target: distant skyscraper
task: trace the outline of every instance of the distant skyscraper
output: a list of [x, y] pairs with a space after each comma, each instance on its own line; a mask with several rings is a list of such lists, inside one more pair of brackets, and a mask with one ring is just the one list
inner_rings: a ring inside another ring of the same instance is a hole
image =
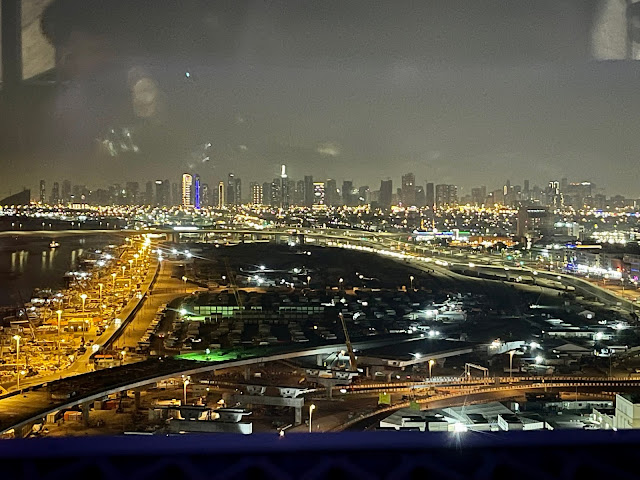
[[487, 197], [487, 191], [486, 186], [480, 186], [482, 187], [472, 188], [471, 193], [471, 201], [473, 205], [479, 206], [484, 205]]
[[271, 201], [272, 199], [272, 183], [270, 182], [264, 182], [262, 185], [262, 204], [265, 205], [272, 205]]
[[326, 197], [325, 186], [325, 182], [313, 182], [314, 192], [314, 205], [325, 205]]
[[161, 181], [163, 180], [156, 180], [155, 183], [156, 189], [155, 200], [155, 204], [159, 206], [168, 206], [170, 203], [170, 182], [167, 180]]
[[357, 199], [353, 193], [353, 181], [344, 180], [342, 187], [342, 204], [348, 206], [353, 206], [357, 205]]
[[126, 182], [125, 186], [127, 201], [128, 205], [134, 205], [142, 203], [140, 200], [139, 189], [139, 182]]
[[298, 180], [295, 185], [294, 194], [292, 197], [292, 203], [298, 206], [305, 205], [305, 184], [304, 180]]
[[154, 192], [153, 194], [154, 183], [150, 181], [148, 181], [145, 186], [145, 195], [144, 204], [149, 205], [155, 204], [154, 203]]
[[415, 175], [412, 173], [408, 173], [404, 175], [403, 174], [402, 179], [401, 196], [402, 204], [406, 206], [413, 206], [416, 204], [415, 193]]
[[39, 187], [39, 202], [42, 204], [46, 203], [46, 187], [45, 180], [40, 180]]
[[304, 176], [304, 206], [312, 206], [314, 203], [314, 184], [312, 176]]
[[358, 204], [363, 205], [367, 205], [371, 203], [371, 192], [369, 186], [361, 186], [358, 191]]
[[425, 205], [430, 208], [433, 209], [435, 206], [435, 194], [434, 183], [426, 183], [425, 197]]
[[336, 180], [332, 179], [328, 179], [325, 184], [325, 204], [329, 206], [333, 206], [340, 202], [339, 199]]
[[425, 191], [424, 187], [416, 185], [415, 188], [415, 206], [420, 207], [424, 207], [426, 203]]
[[171, 200], [171, 204], [175, 206], [175, 205], [179, 205], [181, 202], [180, 188], [177, 182], [173, 182], [171, 185], [171, 193], [172, 191]]
[[72, 191], [71, 182], [68, 180], [64, 180], [62, 184], [62, 191], [61, 193], [62, 201], [66, 203], [70, 201], [71, 199]]
[[257, 205], [262, 205], [263, 203], [263, 186], [255, 182], [254, 181], [251, 185], [251, 203]]
[[225, 188], [225, 183], [224, 181], [220, 181], [218, 185], [218, 205], [217, 205], [219, 209], [223, 208], [225, 204], [226, 195]]
[[529, 192], [530, 190], [530, 184], [529, 180], [524, 180], [524, 192]]
[[392, 203], [393, 187], [392, 180], [382, 180], [380, 188], [379, 201], [380, 207], [385, 208], [390, 208]]
[[236, 177], [233, 173], [229, 173], [228, 176], [226, 190], [226, 203], [231, 206], [240, 205], [242, 201], [241, 186], [241, 179]]
[[211, 206], [211, 197], [209, 187], [210, 186], [206, 183], [202, 183], [201, 186], [201, 206], [203, 207], [207, 207]]
[[288, 208], [290, 203], [290, 193], [288, 177], [286, 173], [286, 165], [282, 164], [281, 167], [281, 173], [280, 177], [281, 181], [280, 191], [281, 197], [280, 206], [283, 208]]
[[200, 178], [198, 174], [197, 173], [194, 177], [194, 205], [196, 209], [200, 209], [201, 207], [201, 185]]
[[435, 186], [435, 201], [437, 207], [446, 207], [453, 206], [457, 205], [458, 201], [457, 190], [457, 186], [453, 185], [440, 184]]
[[54, 182], [50, 197], [50, 204], [53, 205], [57, 205], [61, 202], [60, 193], [59, 183], [58, 182]]
[[193, 206], [192, 193], [193, 182], [193, 178], [191, 174], [185, 173], [182, 176], [182, 205], [186, 207]]

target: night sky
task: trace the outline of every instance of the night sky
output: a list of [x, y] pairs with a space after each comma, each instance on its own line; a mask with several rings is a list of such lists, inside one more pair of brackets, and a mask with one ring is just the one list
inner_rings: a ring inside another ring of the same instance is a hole
[[[349, 179], [377, 190], [381, 178], [392, 177], [397, 185], [401, 174], [412, 171], [418, 182], [457, 183], [465, 191], [478, 184], [497, 189], [508, 178], [519, 184], [526, 178], [542, 186], [552, 179], [591, 180], [611, 193], [638, 197], [638, 167], [640, 148], [638, 126], [640, 69], [634, 62], [594, 61], [594, 56], [618, 57], [624, 24], [619, 22], [615, 4], [584, 0], [490, 1], [351, 1], [339, 0], [251, 1], [246, 11], [231, 12], [228, 1], [188, 1], [180, 12], [160, 10], [156, 2], [126, 2], [126, 7], [112, 9], [96, 28], [92, 14], [77, 10], [72, 19], [74, 34], [67, 42], [81, 66], [39, 111], [43, 122], [34, 128], [34, 151], [26, 157], [0, 156], [8, 174], [0, 176], [0, 196], [24, 185], [35, 190], [39, 178], [60, 182], [66, 178], [90, 187], [160, 178], [175, 181], [183, 171], [199, 172], [205, 182], [215, 183], [232, 171], [245, 181], [266, 181], [278, 175], [280, 163], [286, 163], [293, 179], [310, 173], [319, 179]], [[105, 59], [100, 66], [82, 64], [81, 56]]]

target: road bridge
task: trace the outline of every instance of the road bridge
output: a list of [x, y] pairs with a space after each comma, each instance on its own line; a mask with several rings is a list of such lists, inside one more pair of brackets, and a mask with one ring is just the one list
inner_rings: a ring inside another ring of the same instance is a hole
[[[345, 348], [344, 344], [338, 343], [299, 348], [291, 346], [259, 347], [238, 351], [220, 358], [204, 354], [200, 355], [201, 360], [192, 360], [171, 357], [150, 359], [140, 362], [69, 377], [57, 381], [32, 386], [26, 389], [0, 397], [0, 435], [14, 429], [19, 437], [26, 433], [32, 424], [40, 420], [49, 413], [78, 405], [87, 405], [91, 402], [119, 392], [138, 389], [173, 377], [195, 375], [223, 369], [248, 366], [275, 361], [329, 354]], [[354, 342], [354, 348], [361, 350], [420, 339], [420, 337], [408, 335], [395, 335], [379, 339]]]

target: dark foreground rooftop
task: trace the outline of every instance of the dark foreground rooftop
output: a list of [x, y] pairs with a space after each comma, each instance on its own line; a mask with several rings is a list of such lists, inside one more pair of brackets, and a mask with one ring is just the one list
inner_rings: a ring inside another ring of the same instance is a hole
[[636, 464], [620, 460], [633, 457], [640, 444], [640, 431], [542, 431], [493, 434], [465, 432], [460, 434], [442, 433], [396, 432], [319, 434], [290, 434], [282, 438], [265, 434], [246, 436], [225, 435], [90, 437], [77, 438], [10, 440], [0, 443], [0, 460], [3, 465], [3, 477], [15, 480], [42, 478], [89, 478], [93, 480], [134, 478], [138, 480], [163, 478], [180, 479], [202, 478], [269, 479], [307, 478], [312, 479], [409, 479], [436, 478], [440, 480], [472, 478], [479, 479], [492, 478], [519, 479], [638, 478]]

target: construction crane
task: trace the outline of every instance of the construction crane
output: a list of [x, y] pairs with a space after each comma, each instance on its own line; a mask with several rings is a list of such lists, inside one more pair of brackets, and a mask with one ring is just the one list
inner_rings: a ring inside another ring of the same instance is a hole
[[339, 312], [339, 317], [341, 322], [345, 338], [345, 342], [349, 356], [350, 360], [351, 371], [357, 371], [357, 363], [356, 359], [350, 339], [344, 318], [343, 314]]

